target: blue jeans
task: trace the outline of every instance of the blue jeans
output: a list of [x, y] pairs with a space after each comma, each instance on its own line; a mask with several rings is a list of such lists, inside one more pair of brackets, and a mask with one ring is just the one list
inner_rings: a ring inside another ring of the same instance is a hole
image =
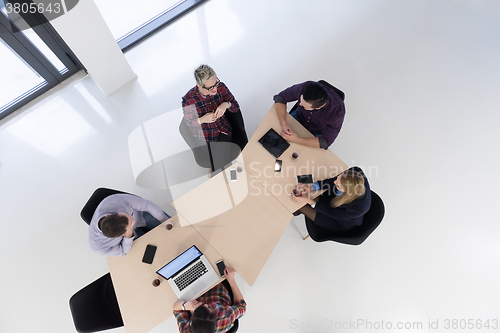
[[[140, 237], [147, 232], [161, 224], [162, 223], [155, 218], [149, 213], [147, 212], [142, 212], [142, 215], [146, 223], [145, 227], [136, 228], [135, 231], [136, 235], [137, 235], [136, 239]], [[165, 215], [169, 218], [170, 218], [170, 216], [164, 212]]]

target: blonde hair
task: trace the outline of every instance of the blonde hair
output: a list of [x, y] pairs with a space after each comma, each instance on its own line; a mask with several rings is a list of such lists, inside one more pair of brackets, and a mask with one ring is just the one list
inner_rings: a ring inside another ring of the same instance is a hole
[[340, 180], [340, 184], [343, 189], [344, 193], [343, 195], [334, 197], [330, 202], [331, 207], [335, 208], [353, 201], [359, 197], [365, 194], [366, 189], [364, 183], [364, 178], [362, 174], [354, 170], [345, 170], [341, 175]]
[[215, 72], [210, 66], [203, 64], [198, 67], [194, 72], [194, 78], [195, 76], [196, 83], [198, 86], [203, 87], [206, 82], [210, 79], [217, 76]]

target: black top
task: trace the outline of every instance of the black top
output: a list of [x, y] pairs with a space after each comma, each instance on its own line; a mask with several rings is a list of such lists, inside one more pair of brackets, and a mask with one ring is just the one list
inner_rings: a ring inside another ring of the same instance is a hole
[[362, 170], [358, 167], [353, 167], [348, 170], [353, 170], [361, 173], [364, 178], [365, 194], [351, 202], [335, 208], [330, 207], [330, 202], [336, 195], [334, 182], [338, 176], [327, 180], [319, 181], [320, 189], [327, 189], [321, 196], [315, 207], [317, 213], [314, 222], [317, 225], [325, 229], [332, 231], [340, 231], [352, 229], [354, 227], [362, 224], [363, 217], [369, 209], [371, 205], [371, 194], [368, 181]]

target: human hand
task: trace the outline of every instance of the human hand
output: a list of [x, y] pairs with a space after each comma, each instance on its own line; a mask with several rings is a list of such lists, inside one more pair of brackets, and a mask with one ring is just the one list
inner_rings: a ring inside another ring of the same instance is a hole
[[290, 133], [287, 133], [283, 131], [282, 132], [281, 134], [283, 138], [289, 142], [297, 142], [298, 137], [296, 133], [294, 133], [290, 128]]
[[[178, 300], [174, 303], [173, 308], [173, 310], [178, 310], [176, 311], [183, 310], [192, 311], [202, 304], [200, 301], [199, 303], [196, 299], [191, 301]], [[182, 305], [184, 304], [184, 310], [182, 306]]]
[[295, 189], [297, 189], [302, 196], [302, 194], [306, 194], [310, 192], [311, 192], [312, 188], [312, 184], [306, 184], [300, 183], [296, 185], [295, 184]]
[[231, 267], [226, 267], [224, 271], [226, 279], [229, 281], [234, 281], [234, 276], [236, 271]]
[[230, 106], [230, 103], [228, 102], [224, 102], [220, 105], [219, 105], [215, 112], [215, 117], [218, 118], [222, 117], [226, 111]]
[[202, 305], [203, 303], [198, 301], [195, 299], [190, 301], [189, 301], [184, 304], [185, 309], [189, 311], [193, 311], [198, 307]]
[[309, 198], [309, 197], [305, 195], [297, 196], [292, 193], [291, 192], [291, 197], [292, 201], [293, 201], [297, 203], [302, 203], [307, 204], [305, 203], [311, 204], [315, 203], [313, 202], [315, 201]]
[[293, 132], [290, 127], [286, 121], [285, 121], [281, 123], [282, 131], [282, 135], [288, 134], [286, 135], [288, 135], [292, 133], [293, 133]]
[[199, 122], [200, 124], [207, 123], [212, 123], [216, 121], [217, 119], [216, 114], [213, 112], [209, 112], [211, 113], [207, 113], [203, 116], [199, 118]]

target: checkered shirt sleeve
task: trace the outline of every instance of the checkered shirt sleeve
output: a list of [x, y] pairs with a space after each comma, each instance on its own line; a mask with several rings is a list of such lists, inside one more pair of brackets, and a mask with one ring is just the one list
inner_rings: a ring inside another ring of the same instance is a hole
[[182, 99], [182, 106], [184, 114], [184, 119], [195, 137], [211, 142], [216, 141], [221, 132], [231, 137], [232, 129], [230, 124], [224, 115], [212, 123], [208, 123], [198, 124], [198, 119], [211, 112], [215, 112], [218, 106], [225, 102], [230, 102], [231, 106], [228, 111], [233, 112], [238, 112], [240, 109], [239, 105], [232, 94], [224, 83], [221, 81], [217, 89], [217, 94], [212, 96], [213, 95], [204, 96], [199, 93], [197, 85], [191, 89]]
[[[215, 311], [217, 320], [215, 333], [223, 333], [228, 331], [232, 327], [235, 320], [243, 316], [246, 311], [246, 302], [243, 300], [237, 300], [231, 306], [229, 293], [223, 284], [219, 284], [197, 299], [204, 304], [207, 304]], [[174, 310], [173, 312], [177, 320], [180, 333], [191, 333], [191, 320], [189, 317], [188, 311], [178, 311]]]

